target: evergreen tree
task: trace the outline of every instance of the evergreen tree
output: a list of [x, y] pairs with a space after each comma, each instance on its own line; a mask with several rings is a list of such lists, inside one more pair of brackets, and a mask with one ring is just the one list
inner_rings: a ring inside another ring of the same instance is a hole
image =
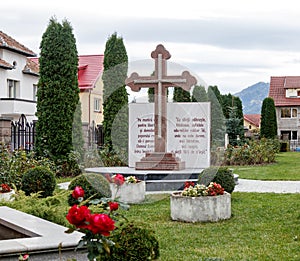
[[104, 113], [103, 127], [104, 135], [104, 145], [111, 151], [113, 150], [118, 151], [122, 150], [127, 154], [128, 142], [128, 95], [125, 86], [125, 80], [127, 76], [128, 62], [127, 53], [122, 38], [117, 36], [117, 33], [113, 33], [109, 38], [106, 43], [104, 55], [104, 62], [103, 83], [104, 89], [103, 93], [104, 99], [103, 107]]
[[37, 101], [37, 114], [38, 119], [36, 127], [36, 142], [35, 149], [38, 156], [47, 156], [55, 160], [66, 160], [66, 158], [73, 148], [72, 143], [72, 126], [74, 117], [74, 113], [79, 100], [79, 93], [77, 73], [78, 57], [76, 46], [76, 41], [73, 34], [71, 25], [67, 20], [63, 20], [61, 25], [55, 18], [51, 18], [48, 26], [42, 37], [40, 47], [39, 70], [40, 76], [38, 84]]
[[193, 90], [192, 96], [191, 100], [193, 101], [191, 102], [207, 102], [208, 100], [207, 94], [204, 86], [200, 86], [196, 85]]
[[83, 160], [84, 154], [84, 143], [82, 126], [82, 122], [81, 117], [82, 117], [81, 104], [80, 99], [76, 107], [75, 114], [74, 112], [73, 129], [72, 134], [73, 134], [72, 138], [73, 144], [73, 150], [78, 153], [79, 153], [80, 159]]
[[229, 139], [229, 143], [234, 146], [239, 144], [238, 138], [242, 140], [243, 140], [244, 132], [243, 124], [241, 126], [241, 121], [243, 122], [243, 118], [240, 118], [237, 113], [237, 107], [230, 107], [229, 110], [229, 116], [227, 120], [226, 121], [226, 132], [228, 135]]
[[269, 138], [270, 139], [274, 139], [277, 135], [277, 123], [275, 106], [274, 101], [271, 97], [268, 97], [263, 100], [261, 112], [261, 128], [260, 133], [261, 137]]
[[[224, 146], [225, 132], [225, 120], [223, 114], [221, 105], [217, 96], [220, 93], [217, 87], [218, 86], [209, 86], [208, 89], [207, 93], [208, 99], [211, 103], [211, 135], [212, 145], [214, 148], [217, 147]], [[217, 93], [217, 95], [214, 94]]]
[[148, 92], [147, 90], [148, 94], [148, 101], [149, 103], [153, 103], [154, 101], [154, 90], [155, 92], [154, 88], [148, 88]]
[[190, 92], [185, 90], [180, 87], [174, 87], [173, 98], [173, 102], [191, 102], [191, 99]]
[[[227, 119], [227, 122], [230, 121], [232, 127], [236, 125], [237, 130], [230, 130], [231, 133], [237, 133], [235, 134], [231, 134], [234, 135], [230, 138], [234, 138], [235, 141], [236, 139], [236, 135], [240, 135], [239, 136], [242, 141], [244, 138], [244, 129], [243, 124], [244, 126], [243, 117], [243, 113], [242, 102], [240, 98], [232, 95], [230, 93], [226, 95], [221, 95], [221, 103], [224, 117]], [[235, 124], [238, 123], [240, 124]]]

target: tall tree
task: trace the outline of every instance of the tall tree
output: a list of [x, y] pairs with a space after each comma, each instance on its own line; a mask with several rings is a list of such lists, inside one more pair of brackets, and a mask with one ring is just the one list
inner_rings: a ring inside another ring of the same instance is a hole
[[193, 90], [192, 96], [191, 100], [193, 101], [191, 102], [207, 102], [208, 100], [207, 94], [204, 86], [200, 86], [196, 85]]
[[103, 93], [104, 99], [103, 107], [104, 113], [103, 127], [104, 133], [104, 142], [110, 151], [115, 150], [123, 150], [126, 154], [128, 146], [128, 95], [125, 86], [125, 80], [127, 76], [128, 60], [126, 49], [123, 42], [123, 38], [117, 36], [117, 33], [113, 33], [108, 39], [106, 43], [104, 55], [104, 62], [103, 83], [104, 89]]
[[239, 140], [237, 139], [243, 140], [244, 135], [244, 131], [243, 124], [241, 125], [241, 121], [243, 123], [243, 118], [240, 118], [237, 112], [237, 107], [230, 107], [229, 110], [229, 114], [227, 119], [226, 120], [226, 132], [228, 135], [229, 139], [229, 143], [234, 146], [239, 144]]
[[263, 100], [261, 112], [261, 128], [260, 133], [261, 137], [263, 137], [271, 139], [275, 138], [277, 135], [277, 123], [275, 106], [274, 101], [271, 97], [268, 97]]
[[78, 59], [78, 55], [76, 45], [76, 41], [72, 31], [73, 30], [69, 22], [64, 19], [61, 25], [55, 18], [51, 18], [48, 26], [42, 38], [40, 46], [39, 70], [40, 76], [38, 84], [37, 101], [37, 114], [38, 119], [36, 127], [36, 151], [37, 155], [50, 157], [54, 160], [65, 160], [70, 151], [73, 149], [72, 140], [72, 126], [74, 117], [74, 113], [79, 100], [79, 93], [77, 73]]
[[220, 99], [220, 93], [217, 87], [218, 86], [209, 86], [208, 89], [207, 93], [208, 99], [211, 103], [211, 136], [212, 144], [213, 148], [217, 147], [224, 146], [225, 134], [225, 119], [223, 114], [222, 107], [218, 98], [218, 95]]
[[180, 87], [174, 87], [173, 98], [173, 102], [191, 102], [191, 97], [190, 92], [185, 90]]

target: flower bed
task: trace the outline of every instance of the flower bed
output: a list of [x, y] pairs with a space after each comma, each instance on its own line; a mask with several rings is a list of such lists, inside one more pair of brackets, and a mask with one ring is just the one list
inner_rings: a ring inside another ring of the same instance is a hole
[[192, 185], [186, 186], [182, 192], [172, 192], [170, 202], [171, 210], [171, 216], [172, 220], [188, 222], [216, 222], [222, 220], [229, 219], [231, 216], [231, 194], [225, 192], [220, 185], [215, 183], [212, 183], [207, 187], [203, 185], [198, 185], [194, 186]]

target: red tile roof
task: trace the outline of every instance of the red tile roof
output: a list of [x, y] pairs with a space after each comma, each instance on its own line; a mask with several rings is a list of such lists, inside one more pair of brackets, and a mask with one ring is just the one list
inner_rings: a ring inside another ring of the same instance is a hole
[[12, 65], [9, 63], [2, 59], [0, 59], [0, 68], [9, 69], [13, 69], [13, 65]]
[[83, 90], [84, 89], [94, 88], [94, 86], [97, 80], [101, 75], [103, 71], [103, 65], [104, 55], [80, 55], [79, 58], [78, 74], [78, 78], [79, 88]]
[[[79, 88], [82, 90], [93, 88], [97, 80], [101, 75], [103, 71], [103, 63], [104, 55], [79, 55], [78, 58], [79, 58], [78, 67], [78, 80]], [[38, 64], [38, 58], [30, 58], [31, 60], [37, 64]]]
[[7, 49], [12, 51], [17, 52], [26, 56], [29, 56], [32, 57], [37, 55], [32, 51], [23, 45], [18, 42], [14, 39], [1, 31], [0, 32], [0, 49]]
[[30, 74], [34, 75], [39, 76], [39, 69], [38, 58], [35, 59], [37, 60], [27, 58], [26, 64], [23, 70], [23, 73]]
[[269, 96], [270, 97], [274, 99], [275, 106], [300, 106], [300, 98], [286, 98], [286, 93], [285, 89], [288, 88], [300, 88], [300, 76], [272, 76], [271, 79], [270, 83]]
[[244, 120], [245, 120], [257, 127], [261, 126], [260, 125], [261, 118], [261, 114], [245, 114], [244, 116]]

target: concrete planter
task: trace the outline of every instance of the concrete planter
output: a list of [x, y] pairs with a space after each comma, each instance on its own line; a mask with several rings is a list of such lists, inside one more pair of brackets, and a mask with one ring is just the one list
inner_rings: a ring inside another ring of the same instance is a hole
[[125, 203], [139, 203], [143, 201], [144, 201], [145, 197], [146, 186], [144, 181], [141, 181], [137, 183], [124, 183], [117, 191], [117, 186], [111, 182], [110, 186], [112, 193], [112, 198], [117, 198], [121, 201]]
[[0, 202], [1, 200], [8, 201], [12, 201], [15, 199], [11, 196], [15, 194], [15, 191], [13, 190], [9, 191], [11, 192], [0, 193]]
[[185, 196], [181, 196], [181, 192], [172, 192], [170, 201], [171, 209], [171, 216], [172, 220], [190, 222], [216, 222], [222, 220], [229, 219], [231, 216], [231, 194], [225, 192], [224, 195], [214, 196], [190, 197]]

